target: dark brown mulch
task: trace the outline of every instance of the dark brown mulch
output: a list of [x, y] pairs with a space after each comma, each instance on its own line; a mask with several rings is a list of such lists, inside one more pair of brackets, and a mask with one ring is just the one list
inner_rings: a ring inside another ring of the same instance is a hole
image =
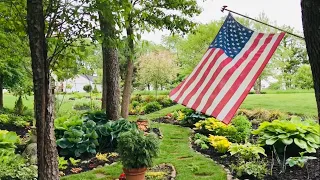
[[29, 132], [27, 131], [30, 130], [30, 127], [18, 127], [14, 125], [10, 124], [0, 124], [0, 129], [3, 130], [12, 131], [17, 133], [17, 135], [19, 135], [21, 137], [27, 136], [25, 135]]
[[[272, 173], [274, 174], [265, 176], [264, 180], [308, 180], [306, 179], [315, 180], [320, 180], [320, 149], [318, 149], [316, 155], [314, 155], [318, 158], [315, 160], [308, 161], [306, 165], [307, 168], [292, 167], [291, 169], [288, 165], [285, 172], [280, 174], [281, 169], [280, 165], [276, 162], [274, 164], [272, 171]], [[220, 164], [224, 165], [231, 170], [230, 166], [232, 163], [236, 163], [236, 158], [232, 157], [229, 153], [227, 156], [223, 156], [223, 154], [217, 153], [211, 146], [209, 149], [205, 150], [201, 150], [200, 147], [199, 147], [192, 143], [192, 147], [197, 151], [203, 154], [209, 155], [213, 160]], [[267, 163], [268, 169], [271, 169], [272, 156], [267, 156]], [[253, 180], [256, 179], [252, 177], [248, 178]], [[241, 179], [246, 179], [244, 178], [238, 178]]]
[[[81, 159], [81, 163], [80, 161], [76, 166], [74, 166], [69, 162], [67, 169], [61, 171], [66, 175], [75, 174], [92, 170], [93, 169], [99, 167], [101, 167], [107, 164], [111, 164], [117, 161], [118, 159], [118, 157], [108, 157], [108, 161], [103, 161], [99, 160], [95, 157], [90, 157], [92, 158], [85, 158]], [[76, 173], [71, 171], [74, 168], [81, 168], [81, 170], [79, 169], [80, 171]]]

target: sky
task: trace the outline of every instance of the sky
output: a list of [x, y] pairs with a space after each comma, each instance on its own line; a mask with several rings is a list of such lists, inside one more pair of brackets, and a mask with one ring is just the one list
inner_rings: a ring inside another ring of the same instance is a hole
[[[301, 9], [300, 4], [300, 0], [206, 0], [204, 3], [203, 0], [197, 0], [198, 4], [203, 9], [202, 13], [194, 19], [199, 23], [205, 24], [215, 20], [219, 20], [223, 16], [227, 15], [227, 12], [222, 13], [220, 10], [223, 5], [227, 5], [229, 9], [239, 13], [244, 14], [253, 18], [258, 16], [263, 11], [271, 21], [276, 21], [278, 26], [285, 25], [289, 25], [293, 27], [297, 30], [302, 32]], [[154, 32], [146, 33], [142, 35], [142, 39], [148, 40], [157, 43], [161, 43], [161, 39], [163, 35], [167, 35], [170, 33], [167, 31], [161, 31], [157, 30]]]

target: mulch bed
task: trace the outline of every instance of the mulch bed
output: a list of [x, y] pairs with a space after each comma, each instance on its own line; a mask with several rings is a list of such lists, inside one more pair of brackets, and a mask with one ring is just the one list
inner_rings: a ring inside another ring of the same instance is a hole
[[[147, 173], [146, 180], [155, 180], [153, 179], [162, 180], [174, 180], [176, 176], [176, 171], [173, 165], [169, 164], [160, 164], [148, 169]], [[157, 172], [163, 173], [164, 175], [163, 177], [155, 176]], [[154, 174], [154, 176], [150, 176], [153, 174]]]
[[3, 130], [12, 131], [17, 133], [17, 135], [19, 135], [21, 137], [25, 137], [28, 132], [29, 129], [30, 131], [30, 127], [18, 127], [12, 124], [0, 124], [0, 129]]
[[[60, 171], [60, 174], [66, 175], [75, 174], [92, 170], [92, 169], [102, 167], [106, 165], [109, 165], [115, 162], [120, 158], [118, 157], [108, 157], [108, 161], [105, 161], [99, 160], [95, 157], [88, 157], [81, 159], [81, 162], [80, 162], [75, 166], [69, 163], [67, 169]], [[62, 172], [64, 173], [61, 173]]]
[[[291, 169], [288, 165], [285, 172], [280, 174], [281, 169], [280, 165], [276, 162], [275, 162], [272, 170], [273, 174], [265, 176], [264, 180], [308, 180], [306, 179], [315, 180], [319, 180], [320, 178], [320, 151], [318, 148], [316, 155], [317, 159], [315, 160], [310, 160], [306, 165], [307, 168], [292, 167]], [[193, 149], [203, 154], [205, 154], [209, 156], [216, 162], [225, 166], [231, 170], [230, 166], [232, 163], [236, 163], [236, 159], [229, 154], [227, 156], [223, 156], [223, 155], [224, 154], [218, 153], [211, 147], [207, 150], [203, 150], [199, 147], [192, 143], [192, 145]], [[268, 155], [267, 160], [268, 164], [267, 164], [269, 171], [271, 168], [272, 157]], [[241, 179], [256, 179], [251, 177], [250, 178], [246, 177], [248, 178], [238, 178]]]
[[162, 123], [171, 124], [176, 125], [180, 125], [180, 123], [176, 120], [172, 118], [165, 116], [163, 117], [157, 118], [152, 120], [153, 122]]

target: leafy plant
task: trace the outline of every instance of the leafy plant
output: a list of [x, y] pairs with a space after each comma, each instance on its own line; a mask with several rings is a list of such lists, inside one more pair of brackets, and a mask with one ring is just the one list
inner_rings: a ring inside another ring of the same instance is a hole
[[37, 166], [33, 166], [33, 165], [28, 166], [26, 162], [28, 162], [22, 156], [14, 153], [14, 150], [2, 149], [0, 147], [0, 165], [1, 163], [0, 170], [0, 179], [3, 180], [21, 180], [19, 179], [28, 180], [36, 180], [37, 178]]
[[89, 83], [87, 86], [86, 84], [83, 88], [84, 91], [88, 93], [92, 91], [92, 87]]
[[198, 147], [199, 145], [202, 150], [209, 149], [209, 146], [206, 144], [209, 143], [208, 137], [204, 135], [197, 133], [196, 133], [194, 137], [194, 142]]
[[58, 166], [59, 170], [63, 170], [67, 169], [68, 165], [68, 161], [64, 159], [66, 158], [62, 157], [58, 157]]
[[16, 143], [17, 145], [20, 141], [20, 139], [15, 132], [11, 132], [4, 130], [0, 130], [0, 149], [12, 149], [16, 148]]
[[260, 155], [267, 156], [265, 153], [265, 150], [261, 147], [260, 146], [249, 143], [245, 143], [247, 144], [232, 144], [229, 149], [231, 156], [236, 156], [242, 161], [252, 161], [260, 159]]
[[97, 153], [96, 156], [97, 159], [101, 161], [108, 161], [107, 155], [109, 155], [107, 153], [103, 154], [104, 153]]
[[254, 162], [256, 161], [250, 162], [246, 162], [242, 161], [241, 163], [234, 165], [236, 164], [232, 164], [231, 167], [232, 171], [236, 172], [236, 176], [239, 177], [241, 177], [247, 175], [252, 176], [259, 179], [263, 179], [263, 178], [268, 172], [267, 168], [266, 163], [261, 161], [259, 162]]
[[95, 154], [96, 152], [96, 147], [99, 145], [98, 140], [98, 135], [95, 129], [96, 128], [96, 124], [93, 120], [89, 120], [80, 125], [72, 127], [66, 131], [64, 133], [63, 137], [57, 140], [57, 145], [61, 148], [60, 153], [61, 155], [68, 156], [73, 156], [78, 157], [82, 154], [87, 152], [88, 153]]
[[306, 164], [308, 160], [313, 160], [318, 158], [316, 157], [308, 156], [304, 156], [304, 153], [300, 153], [300, 156], [298, 157], [290, 157], [286, 160], [286, 164], [290, 166], [291, 167], [296, 166], [300, 166], [298, 167], [303, 168], [305, 164]]
[[116, 121], [110, 121], [103, 125], [101, 125], [97, 127], [97, 131], [99, 135], [99, 138], [100, 148], [106, 147], [104, 146], [108, 145], [116, 145], [116, 142], [120, 134], [120, 133], [132, 130], [133, 129], [137, 129], [137, 127], [136, 123], [132, 123], [125, 119], [120, 119]]
[[214, 149], [215, 149], [220, 153], [226, 153], [228, 150], [231, 144], [226, 137], [222, 136], [216, 136], [210, 135], [208, 139], [209, 142], [212, 147], [213, 145]]
[[98, 125], [104, 124], [108, 122], [109, 120], [107, 118], [107, 114], [105, 112], [101, 111], [90, 111], [92, 112], [87, 112], [83, 114], [83, 119], [87, 121], [87, 120], [91, 120], [95, 122]]
[[124, 168], [128, 169], [135, 168], [139, 168], [148, 167], [152, 166], [152, 161], [154, 157], [157, 157], [159, 150], [159, 139], [153, 134], [149, 134], [145, 136], [144, 137], [144, 133], [138, 130], [131, 130], [123, 133], [119, 136], [118, 143], [117, 151], [119, 154]]
[[162, 107], [157, 101], [152, 101], [154, 102], [150, 102], [147, 104], [146, 105], [144, 109], [144, 110], [146, 114], [160, 110]]
[[271, 146], [274, 145], [281, 148], [288, 146], [294, 143], [296, 145], [304, 151], [311, 153], [315, 153], [316, 149], [320, 147], [320, 126], [311, 120], [307, 120], [303, 121], [298, 117], [293, 117], [290, 121], [282, 120], [275, 120], [271, 122], [264, 122], [260, 125], [258, 129], [251, 133], [259, 136], [259, 143], [262, 145], [267, 145]]
[[93, 102], [79, 102], [81, 103], [74, 104], [73, 109], [76, 110], [80, 111], [89, 110], [96, 110], [100, 109], [99, 105]]
[[5, 124], [9, 124], [10, 122], [9, 116], [6, 114], [0, 114], [0, 123]]
[[230, 137], [230, 140], [234, 142], [238, 142], [238, 143], [247, 141], [250, 136], [252, 128], [252, 124], [251, 123], [246, 117], [247, 116], [236, 116], [232, 121], [232, 125], [235, 127], [237, 132]]
[[27, 107], [23, 105], [22, 97], [20, 95], [18, 99], [15, 103], [14, 110], [15, 113], [19, 115], [23, 115], [24, 111], [27, 110]]
[[81, 159], [75, 159], [71, 157], [69, 159], [70, 163], [74, 166], [77, 166], [80, 161], [81, 163]]
[[67, 115], [55, 119], [54, 123], [55, 129], [55, 133], [56, 139], [59, 139], [63, 137], [64, 133], [64, 132], [69, 130], [73, 127], [80, 126], [82, 125], [84, 121], [77, 115], [73, 116], [69, 115]]

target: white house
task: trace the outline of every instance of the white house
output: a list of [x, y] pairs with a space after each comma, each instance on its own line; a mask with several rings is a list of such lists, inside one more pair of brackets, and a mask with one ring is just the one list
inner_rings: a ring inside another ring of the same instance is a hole
[[72, 92], [85, 92], [83, 89], [84, 86], [90, 84], [92, 87], [93, 88], [96, 86], [99, 92], [102, 92], [102, 86], [99, 82], [99, 84], [96, 84], [95, 80], [97, 79], [97, 76], [85, 75], [78, 75], [74, 77], [75, 78], [65, 80], [65, 81], [57, 83], [57, 87], [58, 91], [63, 92], [71, 93]]

